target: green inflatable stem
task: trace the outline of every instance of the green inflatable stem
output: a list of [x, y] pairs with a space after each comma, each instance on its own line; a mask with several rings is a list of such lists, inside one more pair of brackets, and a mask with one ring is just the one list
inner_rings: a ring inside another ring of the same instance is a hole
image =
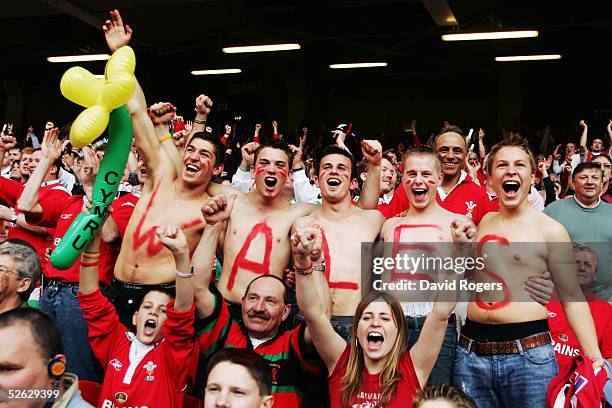
[[108, 213], [107, 208], [115, 198], [127, 161], [132, 144], [133, 133], [130, 115], [125, 105], [111, 112], [108, 128], [109, 140], [94, 186], [92, 194], [92, 208], [89, 214], [82, 213], [74, 220], [66, 233], [62, 238], [59, 245], [52, 251], [51, 262], [54, 267], [61, 270], [69, 269], [78, 259], [80, 255], [104, 223]]

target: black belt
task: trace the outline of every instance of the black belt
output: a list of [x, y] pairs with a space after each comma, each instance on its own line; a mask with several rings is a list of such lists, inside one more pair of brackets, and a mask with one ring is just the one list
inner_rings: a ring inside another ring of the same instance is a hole
[[57, 279], [48, 279], [43, 278], [43, 288], [46, 288], [50, 286], [55, 287], [74, 287], [79, 285], [79, 282], [67, 282]]
[[[408, 329], [415, 329], [422, 328], [427, 316], [405, 316], [406, 318], [406, 324]], [[448, 321], [449, 324], [456, 324], [456, 317], [455, 313], [452, 313], [449, 318]]]

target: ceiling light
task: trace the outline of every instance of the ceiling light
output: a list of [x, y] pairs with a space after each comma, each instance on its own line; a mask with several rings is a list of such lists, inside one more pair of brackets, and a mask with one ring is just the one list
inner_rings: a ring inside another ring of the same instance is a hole
[[75, 62], [92, 61], [97, 61], [108, 60], [111, 56], [107, 54], [93, 54], [89, 55], [85, 55], [63, 56], [47, 57], [48, 62], [55, 63]]
[[211, 69], [209, 70], [197, 70], [191, 71], [192, 76], [193, 75], [214, 75], [227, 74], [231, 74], [242, 73], [241, 69]]
[[301, 49], [301, 44], [291, 43], [289, 44], [279, 44], [265, 45], [251, 46], [229, 47], [224, 48], [221, 50], [225, 53], [242, 53], [265, 52], [276, 51], [297, 50]]
[[332, 69], [339, 69], [360, 68], [381, 67], [386, 67], [388, 64], [385, 62], [373, 62], [369, 63], [352, 63], [338, 64], [334, 64], [328, 65]]
[[483, 40], [508, 39], [521, 38], [528, 38], [537, 37], [540, 33], [536, 30], [525, 30], [521, 31], [509, 31], [487, 32], [462, 33], [446, 34], [442, 35], [442, 41], [460, 41]]
[[555, 60], [560, 59], [563, 57], [559, 54], [550, 54], [546, 55], [534, 55], [512, 56], [508, 56], [496, 57], [494, 61], [503, 62], [527, 61]]
[[97, 78], [101, 79], [105, 79], [105, 75], [103, 74], [95, 74], [94, 77]]

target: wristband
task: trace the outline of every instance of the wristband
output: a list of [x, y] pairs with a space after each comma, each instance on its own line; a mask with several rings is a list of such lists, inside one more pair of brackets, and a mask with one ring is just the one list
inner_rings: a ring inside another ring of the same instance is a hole
[[302, 275], [306, 275], [311, 274], [313, 270], [313, 266], [312, 261], [311, 261], [309, 266], [305, 267], [302, 267], [294, 264], [294, 268], [296, 273]]
[[83, 267], [91, 267], [98, 266], [98, 261], [90, 262], [85, 262], [81, 261], [80, 264]]
[[205, 125], [206, 124], [206, 120], [204, 120], [194, 119], [194, 123], [199, 124]]
[[187, 273], [176, 271], [176, 276], [183, 278], [189, 278], [193, 277], [194, 274], [193, 265], [190, 270], [191, 271]]
[[100, 252], [91, 252], [83, 251], [83, 256], [92, 259], [96, 259], [100, 257]]
[[171, 138], [172, 136], [169, 132], [168, 134], [159, 139], [159, 143], [162, 143], [167, 140]]

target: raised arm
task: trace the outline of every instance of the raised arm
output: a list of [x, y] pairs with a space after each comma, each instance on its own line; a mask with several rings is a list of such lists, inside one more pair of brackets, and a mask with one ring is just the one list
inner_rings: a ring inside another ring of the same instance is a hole
[[381, 162], [382, 158], [382, 145], [376, 140], [364, 140], [361, 144], [363, 156], [369, 163], [367, 175], [358, 201], [357, 206], [363, 209], [374, 209], [377, 207], [380, 195]]
[[[195, 101], [195, 110], [196, 114], [190, 136], [198, 132], [204, 132], [205, 130], [207, 118], [210, 112], [213, 105], [213, 100], [206, 95], [202, 94], [197, 97]], [[184, 143], [187, 144], [188, 140]]]
[[307, 323], [307, 331], [309, 336], [322, 359], [331, 373], [334, 369], [346, 347], [346, 342], [334, 330], [326, 311], [326, 306], [322, 300], [318, 287], [322, 285], [328, 286], [323, 273], [313, 271], [313, 258], [317, 259], [321, 257], [321, 231], [317, 228], [302, 228], [294, 226], [291, 238], [291, 242], [296, 278], [296, 291], [299, 308]]
[[[458, 293], [455, 289], [447, 291], [439, 291], [433, 306], [432, 312], [427, 317], [418, 340], [410, 350], [411, 357], [421, 386], [425, 385], [438, 357], [446, 332], [448, 321], [456, 305]], [[453, 256], [458, 257], [471, 256], [472, 244], [476, 237], [476, 228], [470, 219], [455, 219], [451, 224], [451, 234], [455, 244]], [[439, 282], [450, 282], [455, 281], [461, 276], [452, 270], [440, 272]]]
[[5, 134], [3, 131], [0, 135], [0, 163], [2, 163], [6, 154], [8, 151], [16, 146], [17, 142], [16, 138], [14, 136]]
[[169, 121], [164, 121], [172, 114], [176, 115], [176, 107], [168, 102], [157, 103], [148, 108], [149, 117], [153, 123], [158, 141], [162, 149], [173, 164], [176, 174], [181, 174], [182, 162], [181, 153], [175, 144], [170, 131]]
[[42, 182], [53, 164], [61, 155], [61, 148], [62, 144], [58, 137], [58, 129], [54, 128], [45, 132], [41, 147], [42, 157], [38, 165], [26, 184], [18, 202], [18, 208], [21, 212], [38, 213], [42, 213], [42, 208], [39, 203], [39, 193]]
[[189, 254], [189, 250], [186, 238], [182, 230], [176, 226], [166, 226], [157, 228], [157, 235], [161, 243], [172, 252], [176, 266], [176, 293], [174, 307], [175, 311], [186, 311], [190, 309], [194, 302], [194, 287], [193, 278], [194, 272], [190, 269]]
[[80, 265], [80, 273], [79, 292], [86, 295], [97, 291], [99, 287], [99, 269], [98, 264], [100, 253], [100, 235], [98, 232], [92, 239], [85, 249], [81, 256]]
[[581, 152], [582, 152], [586, 155], [588, 152], [587, 142], [588, 140], [588, 127], [585, 121], [581, 120], [578, 125], [582, 128], [582, 131], [580, 139], [580, 144]]
[[228, 196], [217, 196], [209, 198], [204, 204], [202, 208], [202, 213], [206, 222], [206, 226], [203, 233], [200, 241], [193, 255], [192, 260], [195, 284], [195, 296], [197, 319], [205, 318], [209, 316], [214, 312], [215, 302], [215, 297], [210, 291], [209, 287], [211, 280], [215, 258], [215, 254], [219, 238], [225, 229], [232, 210], [236, 195], [230, 195]]
[[484, 131], [481, 127], [478, 131], [478, 139], [479, 157], [482, 163], [482, 161], [486, 154], [486, 149], [484, 143], [484, 139], [485, 133]]
[[609, 149], [612, 150], [612, 119], [609, 119], [609, 122], [606, 128], [608, 136], [609, 136]]

